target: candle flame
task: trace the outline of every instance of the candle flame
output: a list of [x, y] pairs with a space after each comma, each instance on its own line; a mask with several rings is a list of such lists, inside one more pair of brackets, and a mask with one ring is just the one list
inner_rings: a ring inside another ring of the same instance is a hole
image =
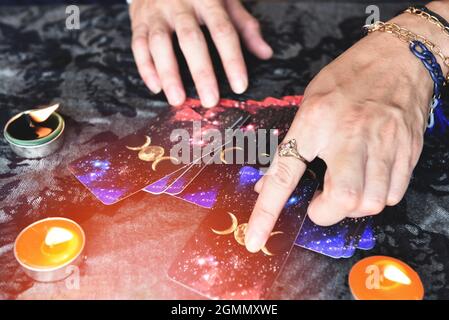
[[394, 282], [399, 283], [406, 285], [410, 285], [411, 283], [411, 279], [401, 270], [395, 266], [393, 265], [389, 265], [387, 266], [386, 266], [383, 273], [384, 273], [384, 277], [389, 280]]
[[45, 244], [50, 247], [53, 246], [69, 241], [74, 238], [73, 237], [73, 233], [68, 230], [64, 228], [58, 227], [51, 227], [47, 233], [45, 240]]
[[36, 122], [39, 123], [43, 122], [49, 118], [51, 114], [57, 110], [59, 108], [60, 104], [58, 103], [44, 108], [38, 109], [33, 110], [28, 113], [31, 119]]

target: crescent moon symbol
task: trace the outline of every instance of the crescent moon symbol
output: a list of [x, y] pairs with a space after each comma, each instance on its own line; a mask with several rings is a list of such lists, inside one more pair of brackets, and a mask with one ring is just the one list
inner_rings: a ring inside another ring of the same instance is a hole
[[238, 226], [238, 222], [237, 217], [233, 214], [229, 212], [227, 212], [230, 217], [231, 217], [232, 221], [232, 223], [230, 227], [224, 230], [218, 230], [211, 228], [212, 232], [219, 235], [227, 235], [232, 233], [236, 230]]
[[168, 156], [161, 156], [163, 157], [158, 157], [152, 164], [151, 166], [153, 171], [157, 171], [157, 166], [160, 162], [168, 160], [170, 160], [174, 162], [176, 162], [176, 164], [179, 164], [180, 162], [180, 160], [174, 157]]
[[146, 147], [148, 147], [151, 143], [151, 138], [147, 135], [145, 135], [145, 139], [146, 139], [144, 144], [140, 146], [135, 147], [125, 146], [127, 149], [134, 151], [139, 151]]
[[[267, 249], [265, 245], [261, 250], [264, 254], [270, 256], [274, 256], [275, 254], [269, 251], [268, 248]], [[282, 234], [285, 232], [279, 231], [275, 231], [277, 232], [273, 232], [270, 234], [270, 238], [271, 237], [278, 234]]]
[[228, 147], [230, 148], [226, 148], [221, 151], [220, 155], [220, 159], [222, 163], [227, 164], [228, 164], [226, 160], [225, 159], [225, 153], [229, 151], [236, 150], [243, 150], [243, 148], [239, 147]]

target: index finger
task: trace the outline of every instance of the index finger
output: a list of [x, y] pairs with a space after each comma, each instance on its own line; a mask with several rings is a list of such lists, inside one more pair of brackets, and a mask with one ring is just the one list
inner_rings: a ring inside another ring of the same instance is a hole
[[245, 240], [245, 244], [248, 251], [253, 252], [259, 251], [265, 244], [285, 204], [289, 198], [306, 169], [306, 164], [293, 157], [280, 157], [277, 154], [273, 162], [264, 178], [264, 181], [254, 208], [249, 221]]

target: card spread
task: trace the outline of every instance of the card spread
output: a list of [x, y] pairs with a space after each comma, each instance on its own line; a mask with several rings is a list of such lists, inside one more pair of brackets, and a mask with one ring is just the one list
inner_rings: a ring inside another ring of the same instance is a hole
[[[243, 131], [263, 129], [268, 129], [265, 137], [266, 145], [257, 144], [256, 154], [270, 157], [275, 151], [277, 144], [273, 146], [270, 138], [275, 134], [280, 142], [284, 138], [302, 100], [302, 96], [289, 96], [281, 99], [267, 98], [262, 101], [249, 100], [241, 102], [223, 99], [217, 107], [210, 109], [202, 108], [198, 100], [188, 99], [182, 107], [168, 109], [153, 119], [148, 125], [134, 133], [78, 159], [69, 165], [70, 171], [104, 204], [113, 204], [141, 190], [156, 195], [164, 193], [210, 210], [207, 216], [182, 250], [169, 269], [169, 277], [175, 281], [206, 297], [214, 299], [255, 299], [266, 298], [269, 290], [278, 275], [294, 245], [334, 258], [350, 258], [357, 249], [368, 250], [374, 247], [375, 241], [372, 219], [368, 217], [359, 219], [346, 219], [335, 225], [328, 227], [317, 226], [307, 216], [307, 207], [319, 184], [312, 170], [307, 170], [285, 206], [265, 246], [257, 253], [249, 253], [244, 245], [246, 227], [258, 195], [254, 190], [254, 185], [261, 178], [268, 164], [254, 163], [245, 158], [243, 164], [230, 164], [225, 161], [225, 153], [238, 154], [237, 148], [230, 148], [227, 140], [214, 146], [214, 161], [220, 156], [220, 165], [213, 161], [206, 162], [198, 156], [189, 162], [179, 163], [170, 157], [170, 151], [175, 142], [169, 141], [173, 129], [185, 129], [195, 141], [202, 141], [204, 132], [213, 128], [222, 132], [226, 129], [239, 129]], [[200, 137], [196, 137], [192, 121], [199, 121], [201, 125]], [[192, 155], [195, 142], [188, 144]]]

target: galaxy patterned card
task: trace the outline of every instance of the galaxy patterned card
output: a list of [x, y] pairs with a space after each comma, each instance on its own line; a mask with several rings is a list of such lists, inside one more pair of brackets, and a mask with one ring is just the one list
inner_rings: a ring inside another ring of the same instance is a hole
[[[204, 147], [208, 140], [203, 137], [211, 129], [216, 129], [222, 132], [226, 129], [238, 127], [248, 119], [248, 113], [239, 108], [224, 108], [220, 106], [209, 109], [199, 107], [195, 108], [188, 106], [183, 107], [171, 108], [154, 118], [149, 125], [132, 134], [125, 137], [112, 144], [95, 151], [71, 163], [69, 169], [81, 183], [85, 185], [101, 202], [109, 205], [121, 200], [130, 195], [155, 182], [186, 165], [177, 158], [170, 155], [170, 149], [180, 141], [173, 142], [171, 135], [175, 129], [183, 129], [189, 138], [188, 143], [189, 153], [193, 158], [189, 163], [203, 156], [194, 151], [201, 148], [193, 149], [197, 143]], [[198, 126], [194, 129], [194, 121]]]
[[337, 224], [326, 227], [319, 226], [315, 224], [307, 217], [295, 242], [297, 246], [334, 258], [349, 258], [353, 256], [356, 249], [369, 250], [375, 246], [375, 237], [373, 229], [372, 220], [370, 217], [355, 219], [346, 219]]
[[283, 210], [268, 241], [262, 250], [256, 253], [249, 253], [244, 246], [245, 229], [258, 194], [253, 189], [253, 185], [261, 176], [260, 169], [249, 166], [228, 165], [224, 166], [233, 179], [219, 192], [215, 206], [206, 217], [170, 268], [169, 275], [172, 279], [211, 299], [257, 299], [266, 298], [268, 292], [283, 266], [290, 252], [305, 217], [308, 204], [317, 186], [316, 180], [310, 174], [306, 174], [290, 197]]

